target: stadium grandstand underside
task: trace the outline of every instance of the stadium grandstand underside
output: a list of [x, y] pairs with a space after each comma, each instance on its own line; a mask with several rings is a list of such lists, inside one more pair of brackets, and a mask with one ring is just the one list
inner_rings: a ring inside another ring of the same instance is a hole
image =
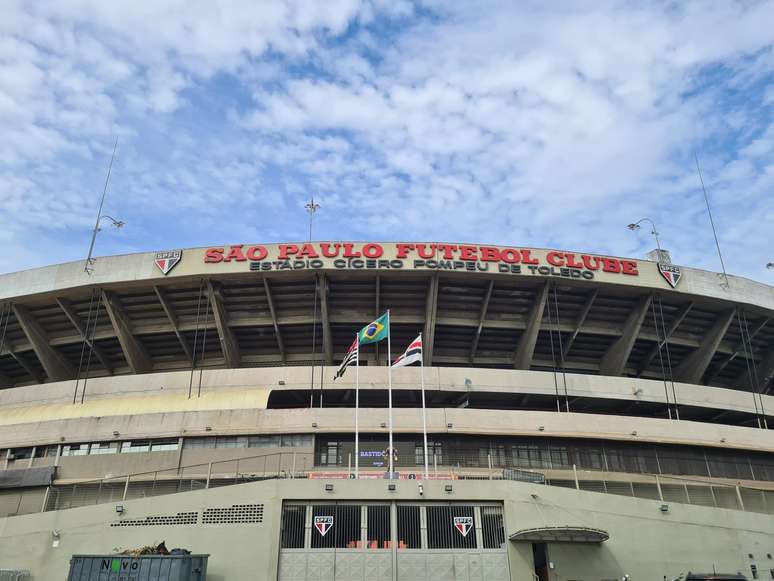
[[[674, 265], [663, 252], [658, 262], [563, 251], [464, 244], [317, 242], [209, 247], [99, 258], [92, 264], [70, 263], [0, 276], [0, 569], [29, 570], [33, 579], [61, 579], [73, 554], [100, 554], [161, 541], [211, 555], [208, 570], [215, 579], [321, 580], [326, 579], [462, 580], [675, 578], [689, 571], [740, 572], [752, 579], [774, 577], [774, 369], [774, 288], [751, 280]], [[360, 345], [359, 364], [333, 380], [359, 329], [389, 312], [389, 340]], [[422, 364], [390, 370], [388, 364], [421, 335]]]

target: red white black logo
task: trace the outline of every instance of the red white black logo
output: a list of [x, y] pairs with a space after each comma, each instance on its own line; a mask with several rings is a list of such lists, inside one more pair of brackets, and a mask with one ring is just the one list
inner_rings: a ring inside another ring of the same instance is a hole
[[165, 251], [156, 253], [154, 262], [164, 275], [166, 275], [180, 262], [182, 255], [182, 250], [174, 250], [172, 251]]
[[658, 267], [659, 271], [662, 276], [669, 284], [673, 289], [677, 286], [682, 276], [680, 267], [670, 264], [662, 263], [658, 263]]
[[453, 519], [453, 523], [456, 530], [465, 538], [473, 527], [473, 517], [467, 516], [454, 516]]
[[333, 526], [334, 522], [334, 516], [314, 516], [314, 528], [318, 531], [320, 535], [324, 537], [327, 533]]

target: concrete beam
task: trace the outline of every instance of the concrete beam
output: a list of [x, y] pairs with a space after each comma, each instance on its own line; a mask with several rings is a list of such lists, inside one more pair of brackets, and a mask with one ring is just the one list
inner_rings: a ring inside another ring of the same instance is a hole
[[[732, 361], [741, 353], [745, 352], [745, 347], [746, 337], [745, 340], [736, 345], [732, 353], [728, 354], [713, 372], [712, 376], [708, 378], [707, 384], [715, 382], [714, 381], [728, 364]], [[766, 325], [771, 320], [768, 318], [764, 318], [749, 330], [749, 340], [752, 341], [755, 337]], [[743, 377], [747, 377], [747, 372], [745, 372]], [[754, 364], [754, 360], [750, 363]]]
[[[55, 299], [60, 308], [65, 314], [80, 335], [82, 341], [86, 343], [96, 356], [107, 371], [112, 374], [113, 368], [111, 361], [100, 347], [94, 343], [88, 335], [88, 330], [68, 299], [62, 298]], [[96, 320], [92, 323], [96, 326]]]
[[541, 289], [538, 291], [536, 300], [528, 317], [526, 327], [521, 336], [515, 352], [513, 361], [515, 369], [529, 369], [532, 361], [535, 346], [542, 320], [547, 300], [549, 287], [549, 283], [544, 283]]
[[650, 366], [650, 364], [659, 351], [669, 340], [691, 310], [695, 304], [691, 301], [686, 304], [677, 314], [670, 324], [664, 337], [659, 341], [656, 344], [648, 353], [643, 360], [639, 368], [638, 377]]
[[695, 384], [699, 383], [711, 361], [736, 314], [736, 309], [731, 309], [723, 313], [720, 313], [715, 322], [703, 338], [698, 348], [688, 355], [675, 371], [674, 376], [675, 380]]
[[185, 337], [180, 330], [177, 317], [170, 302], [167, 297], [165, 292], [161, 287], [154, 285], [153, 289], [161, 305], [184, 352], [190, 363], [193, 363], [193, 353]]
[[[758, 385], [753, 386], [756, 392], [763, 393], [767, 393], [769, 384], [774, 378], [774, 347], [764, 355], [761, 361], [756, 368], [756, 373]], [[735, 383], [740, 387], [745, 387], [751, 385], [749, 372], [746, 369], [739, 377]]]
[[209, 280], [207, 284], [209, 298], [219, 337], [222, 351], [226, 365], [232, 368], [239, 367], [241, 359], [241, 355], [238, 343], [232, 329], [228, 326], [228, 316], [225, 307], [221, 289], [219, 285], [214, 285]]
[[22, 329], [50, 380], [58, 381], [75, 378], [75, 370], [66, 358], [49, 344], [48, 336], [26, 307], [12, 304], [14, 314]]
[[130, 321], [123, 309], [117, 296], [113, 293], [102, 290], [102, 299], [117, 338], [121, 346], [125, 359], [134, 373], [145, 373], [152, 370], [153, 364], [146, 350], [132, 332]]
[[434, 337], [437, 315], [439, 280], [438, 274], [432, 274], [428, 283], [428, 291], [426, 301], [425, 317], [423, 335], [423, 349], [424, 365], [428, 366], [432, 365]]
[[36, 383], [43, 383], [43, 378], [39, 372], [35, 369], [23, 354], [10, 350], [10, 344], [9, 347], [9, 353], [14, 359], [24, 370]]
[[617, 376], [622, 374], [627, 362], [644, 320], [652, 301], [652, 295], [646, 295], [641, 297], [637, 304], [624, 323], [622, 336], [612, 343], [603, 357], [600, 364], [600, 373], [604, 375], [612, 375]]
[[479, 318], [479, 322], [475, 332], [469, 359], [471, 363], [473, 363], [484, 324], [489, 303], [493, 290], [494, 280], [491, 280], [487, 288], [487, 290], [483, 299]]
[[264, 276], [263, 283], [269, 309], [271, 316], [279, 351], [280, 353], [281, 360], [284, 364], [286, 361], [286, 354], [275, 308], [269, 281]]
[[319, 276], [317, 287], [321, 308], [323, 352], [325, 364], [329, 366], [333, 364], [333, 355], [332, 338], [328, 306], [329, 284], [327, 277], [324, 274]]
[[581, 330], [595, 301], [599, 291], [595, 287], [588, 296], [577, 318], [575, 328], [564, 345], [562, 356], [563, 360], [566, 360], [569, 352], [574, 342]]

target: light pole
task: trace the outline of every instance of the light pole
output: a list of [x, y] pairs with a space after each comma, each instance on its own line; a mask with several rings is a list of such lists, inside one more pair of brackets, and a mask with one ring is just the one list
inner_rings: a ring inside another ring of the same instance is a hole
[[651, 226], [651, 233], [655, 238], [657, 246], [659, 253], [659, 257], [661, 254], [661, 247], [659, 238], [659, 234], [655, 224], [651, 219], [647, 218], [643, 218], [633, 223], [628, 224], [627, 228], [633, 231], [639, 230], [641, 228], [640, 224], [643, 222], [648, 222]]
[[312, 196], [310, 201], [304, 206], [310, 216], [309, 221], [309, 241], [311, 242], [312, 238], [312, 234], [313, 218], [315, 213], [319, 210], [321, 206], [314, 201], [314, 197]]
[[102, 220], [107, 219], [111, 221], [111, 225], [117, 229], [122, 228], [125, 224], [125, 222], [116, 219], [108, 215], [101, 215], [98, 219], [94, 229], [92, 235], [88, 256], [86, 261], [85, 270], [88, 274], [92, 274], [95, 260], [92, 256], [94, 246], [97, 234], [101, 229], [100, 224]]
[[125, 223], [112, 217], [102, 213], [103, 208], [110, 177], [117, 147], [117, 139], [116, 139], [112, 153], [108, 169], [95, 224], [92, 234], [88, 253], [84, 269], [87, 274], [92, 275], [94, 260], [92, 256], [97, 234], [101, 229], [100, 224], [103, 219], [109, 219], [114, 227], [119, 228], [123, 227]]

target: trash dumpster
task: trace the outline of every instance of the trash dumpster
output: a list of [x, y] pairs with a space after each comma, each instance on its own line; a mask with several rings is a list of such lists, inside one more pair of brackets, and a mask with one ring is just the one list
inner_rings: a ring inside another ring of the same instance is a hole
[[71, 559], [68, 581], [205, 581], [207, 565], [209, 555], [189, 554], [185, 555], [142, 555], [136, 556], [122, 555], [74, 555]]

